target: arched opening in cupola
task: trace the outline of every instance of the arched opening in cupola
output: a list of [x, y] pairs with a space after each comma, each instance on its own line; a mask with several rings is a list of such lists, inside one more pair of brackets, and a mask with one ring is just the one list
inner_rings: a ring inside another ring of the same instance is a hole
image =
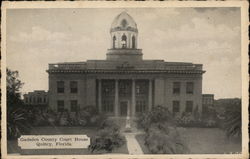
[[122, 44], [122, 48], [126, 48], [127, 46], [127, 38], [125, 34], [123, 34], [121, 44]]
[[113, 36], [113, 48], [115, 48], [116, 40], [116, 36]]
[[135, 48], [135, 36], [133, 34], [132, 39], [132, 48]]

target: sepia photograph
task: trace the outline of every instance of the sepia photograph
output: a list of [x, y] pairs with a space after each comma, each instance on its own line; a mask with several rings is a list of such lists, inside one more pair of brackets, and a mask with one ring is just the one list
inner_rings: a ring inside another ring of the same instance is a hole
[[235, 155], [239, 158], [244, 158], [248, 150], [247, 144], [248, 140], [247, 132], [243, 135], [243, 129], [247, 131], [248, 115], [248, 91], [243, 87], [248, 87], [247, 61], [242, 61], [248, 60], [246, 48], [243, 48], [243, 34], [247, 34], [247, 27], [243, 30], [244, 19], [241, 15], [247, 15], [242, 8], [248, 3], [238, 3], [238, 5], [214, 6], [170, 6], [166, 3], [162, 4], [141, 6], [134, 4], [126, 7], [126, 3], [112, 6], [108, 3], [101, 7], [102, 2], [98, 5], [74, 5], [70, 7], [47, 5], [33, 7], [22, 5], [16, 8], [5, 3], [2, 13], [4, 17], [2, 27], [2, 61], [1, 72], [3, 77], [1, 82], [2, 128], [2, 152], [8, 158], [23, 156], [29, 157], [34, 156], [86, 155], [100, 158], [104, 155], [114, 155], [126, 157], [147, 156], [185, 155], [202, 154], [210, 156], [215, 155]]

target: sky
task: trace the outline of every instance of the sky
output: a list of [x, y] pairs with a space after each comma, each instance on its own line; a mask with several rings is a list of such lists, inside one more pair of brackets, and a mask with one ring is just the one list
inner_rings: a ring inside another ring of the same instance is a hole
[[139, 33], [138, 42], [138, 48], [143, 49], [143, 59], [162, 59], [169, 62], [189, 62], [203, 64], [203, 68], [206, 72], [203, 76], [203, 94], [215, 94], [215, 98], [228, 98], [241, 97], [241, 38], [240, 33], [241, 31], [240, 8], [227, 8], [145, 8], [85, 9], [7, 9], [7, 47], [6, 53], [7, 57], [7, 67], [13, 70], [18, 70], [20, 78], [24, 85], [21, 91], [24, 93], [35, 90], [48, 90], [48, 75], [46, 71], [49, 63], [66, 62], [76, 62], [94, 59], [105, 59], [107, 49], [110, 48], [110, 35], [109, 31], [111, 24], [114, 19], [120, 12], [125, 11], [133, 17], [137, 24]]

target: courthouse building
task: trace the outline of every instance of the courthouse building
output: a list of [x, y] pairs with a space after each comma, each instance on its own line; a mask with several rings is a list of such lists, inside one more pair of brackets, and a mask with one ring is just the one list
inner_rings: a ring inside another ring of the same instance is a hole
[[85, 62], [73, 62], [49, 64], [49, 68], [47, 71], [49, 75], [49, 106], [56, 111], [62, 111], [66, 109], [72, 112], [76, 111], [86, 106], [91, 106], [95, 107], [102, 113], [112, 116], [135, 116], [137, 113], [149, 111], [155, 106], [159, 105], [167, 107], [171, 112], [175, 113], [192, 112], [197, 106], [200, 113], [202, 110], [202, 76], [205, 71], [202, 70], [202, 64], [198, 64], [179, 62], [166, 62], [163, 60], [144, 60], [142, 50], [138, 48], [138, 30], [137, 25], [131, 16], [123, 12], [115, 17], [110, 29], [111, 41], [110, 49], [107, 50], [106, 59], [102, 60], [88, 60]]

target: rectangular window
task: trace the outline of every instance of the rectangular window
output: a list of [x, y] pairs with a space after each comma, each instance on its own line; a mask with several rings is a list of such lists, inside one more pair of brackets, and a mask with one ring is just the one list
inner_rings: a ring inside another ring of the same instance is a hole
[[64, 110], [64, 101], [62, 100], [58, 100], [57, 103], [57, 111], [59, 112], [63, 112]]
[[173, 113], [177, 113], [180, 112], [180, 101], [173, 101]]
[[44, 103], [46, 103], [46, 97], [44, 97]]
[[138, 100], [140, 101], [136, 101], [136, 112], [141, 113], [146, 111], [146, 101], [144, 100]]
[[148, 82], [146, 81], [138, 81], [137, 83], [136, 81], [135, 88], [136, 90], [135, 91], [137, 96], [141, 96], [149, 94], [148, 93]]
[[179, 82], [174, 82], [173, 85], [173, 94], [180, 94], [181, 88], [181, 83]]
[[71, 112], [76, 112], [77, 110], [77, 100], [72, 100], [70, 101], [71, 107]]
[[78, 91], [78, 85], [77, 81], [70, 81], [70, 92], [73, 93], [77, 93]]
[[125, 96], [123, 97], [127, 96], [130, 96], [131, 94], [132, 89], [131, 88], [131, 83], [128, 81], [123, 81], [119, 82], [119, 96]]
[[193, 110], [193, 101], [186, 101], [186, 110], [184, 111], [188, 112], [192, 112]]
[[28, 97], [25, 97], [25, 102], [28, 103]]
[[110, 81], [103, 80], [101, 86], [102, 84], [101, 88], [102, 86], [102, 95], [105, 96], [114, 96], [114, 92], [115, 88], [114, 89], [115, 84], [114, 81], [108, 80]]
[[193, 94], [194, 92], [194, 83], [192, 82], [187, 82], [186, 85], [186, 93], [189, 94]]
[[113, 110], [114, 104], [112, 100], [104, 100], [102, 104], [102, 111], [106, 113], [113, 113]]
[[42, 101], [41, 97], [38, 97], [38, 103], [41, 103]]
[[64, 81], [57, 81], [57, 92], [60, 93], [64, 93]]

